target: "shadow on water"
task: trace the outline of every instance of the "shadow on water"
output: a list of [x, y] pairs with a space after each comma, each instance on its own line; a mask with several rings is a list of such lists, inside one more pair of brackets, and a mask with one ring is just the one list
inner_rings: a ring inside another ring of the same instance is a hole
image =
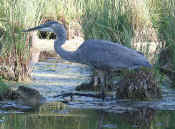
[[[119, 100], [108, 98], [107, 97], [104, 101], [100, 99], [90, 97], [74, 96], [71, 102], [69, 97], [60, 97], [54, 98], [51, 96], [57, 95], [63, 92], [75, 92], [75, 87], [81, 83], [88, 82], [92, 73], [90, 68], [83, 65], [65, 62], [55, 62], [55, 59], [50, 59], [46, 62], [40, 62], [34, 66], [33, 73], [32, 72], [33, 81], [29, 86], [38, 90], [42, 95], [46, 97], [47, 102], [39, 107], [34, 109], [27, 109], [27, 107], [23, 107], [18, 109], [11, 109], [5, 108], [2, 110], [0, 110], [0, 129], [60, 129], [116, 129], [156, 129], [175, 128], [175, 123], [173, 122], [175, 119], [175, 90], [162, 87], [163, 94], [163, 98], [159, 100], [145, 101], [140, 102], [136, 101], [126, 100]], [[9, 102], [7, 107], [15, 104]], [[61, 103], [67, 101], [67, 104]]]

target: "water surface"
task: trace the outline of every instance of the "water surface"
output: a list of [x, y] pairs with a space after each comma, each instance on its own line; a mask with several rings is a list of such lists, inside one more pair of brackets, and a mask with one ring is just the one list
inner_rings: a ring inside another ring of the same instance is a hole
[[[162, 86], [163, 97], [161, 99], [157, 99], [150, 101], [144, 101], [140, 102], [131, 100], [121, 100], [114, 98], [109, 97], [104, 100], [99, 99], [90, 97], [86, 97], [74, 96], [72, 101], [70, 101], [70, 97], [58, 97], [54, 98], [53, 96], [58, 95], [63, 93], [76, 92], [75, 87], [80, 84], [85, 82], [89, 82], [92, 74], [92, 70], [88, 66], [82, 65], [75, 63], [70, 63], [62, 60], [58, 61], [54, 58], [51, 58], [46, 61], [40, 62], [36, 64], [33, 68], [32, 76], [33, 80], [30, 84], [27, 85], [38, 90], [46, 99], [46, 103], [39, 107], [35, 109], [30, 110], [26, 110], [27, 107], [23, 107], [24, 110], [1, 110], [0, 121], [0, 129], [67, 129], [106, 129], [110, 128], [115, 129], [133, 129], [137, 128], [146, 129], [171, 129], [175, 128], [175, 123], [173, 122], [175, 119], [175, 90], [165, 85]], [[9, 102], [9, 106], [10, 105], [16, 104], [12, 102]], [[67, 101], [67, 103], [61, 103]], [[91, 93], [96, 93], [91, 91]]]

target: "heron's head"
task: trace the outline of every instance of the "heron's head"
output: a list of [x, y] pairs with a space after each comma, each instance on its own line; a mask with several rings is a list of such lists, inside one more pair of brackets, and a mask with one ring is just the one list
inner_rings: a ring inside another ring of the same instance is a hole
[[52, 32], [54, 33], [56, 28], [61, 27], [59, 26], [63, 26], [63, 25], [55, 21], [51, 21], [47, 22], [36, 27], [30, 28], [26, 30], [22, 31], [24, 32], [28, 32], [37, 30], [41, 31]]

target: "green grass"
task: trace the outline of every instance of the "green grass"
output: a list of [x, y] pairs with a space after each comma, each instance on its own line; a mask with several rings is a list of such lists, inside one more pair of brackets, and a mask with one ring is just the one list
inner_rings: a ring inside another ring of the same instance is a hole
[[8, 90], [9, 87], [3, 82], [1, 78], [0, 79], [0, 95], [1, 95]]
[[93, 38], [100, 39], [110, 40], [116, 42], [120, 42], [128, 46], [130, 46], [130, 43], [133, 36], [133, 30], [132, 23], [129, 12], [131, 11], [131, 8], [130, 7], [126, 7], [126, 1], [121, 2], [117, 0], [113, 1], [109, 0], [109, 1], [102, 0], [98, 0], [94, 1], [92, 0], [86, 1], [88, 0], [82, 0], [81, 2], [83, 3], [84, 1], [84, 13], [81, 18], [81, 21], [83, 28], [85, 36], [85, 39]]

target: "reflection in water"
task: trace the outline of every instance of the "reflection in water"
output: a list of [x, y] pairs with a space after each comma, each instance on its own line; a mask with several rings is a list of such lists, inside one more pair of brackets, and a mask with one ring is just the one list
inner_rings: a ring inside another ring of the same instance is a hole
[[127, 112], [122, 114], [122, 116], [124, 119], [125, 120], [129, 122], [134, 127], [142, 129], [151, 129], [151, 123], [154, 118], [155, 110], [151, 108], [142, 107], [144, 108], [140, 108], [136, 111]]
[[102, 111], [102, 110], [70, 109], [66, 106], [60, 103], [53, 103], [47, 104], [42, 106], [39, 111], [24, 113], [15, 113], [0, 115], [0, 129], [109, 129], [107, 128], [114, 129], [163, 129], [167, 128], [171, 129], [175, 128], [175, 123], [173, 122], [175, 119], [175, 112], [169, 111], [159, 111], [155, 112], [153, 109], [147, 108], [141, 108], [135, 111], [118, 114], [119, 113], [111, 113]]

